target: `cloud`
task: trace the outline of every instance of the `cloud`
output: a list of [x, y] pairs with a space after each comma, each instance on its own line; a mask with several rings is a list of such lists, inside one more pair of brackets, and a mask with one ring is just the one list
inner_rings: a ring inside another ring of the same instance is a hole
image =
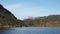
[[28, 18], [30, 16], [34, 17], [47, 15], [48, 14], [52, 11], [56, 10], [52, 8], [53, 9], [49, 8], [45, 8], [40, 6], [31, 6], [33, 7], [29, 6], [28, 8], [28, 5], [18, 3], [16, 4], [7, 5], [5, 8], [6, 8], [12, 12], [17, 18], [22, 19]]
[[13, 4], [5, 6], [5, 8], [10, 9], [16, 9], [21, 7], [23, 5], [19, 4]]
[[14, 14], [17, 18], [21, 15], [19, 15], [21, 10], [22, 9], [23, 11], [22, 7], [23, 9], [23, 5], [19, 3], [15, 4], [9, 4], [5, 6], [4, 7]]
[[[31, 7], [31, 8], [24, 8], [25, 9], [19, 10], [19, 11], [22, 11], [18, 13], [20, 18], [21, 17], [21, 19], [25, 19], [25, 18], [28, 18], [30, 15], [31, 17], [44, 16], [44, 15], [49, 15], [51, 11], [54, 11], [55, 9], [42, 8], [42, 7]], [[19, 13], [20, 13], [20, 14]]]

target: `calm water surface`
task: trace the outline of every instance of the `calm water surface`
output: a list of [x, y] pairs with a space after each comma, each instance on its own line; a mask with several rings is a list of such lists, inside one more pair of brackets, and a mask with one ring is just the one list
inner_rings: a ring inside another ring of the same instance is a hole
[[19, 27], [21, 28], [17, 28], [5, 29], [0, 30], [0, 34], [60, 34], [60, 27]]

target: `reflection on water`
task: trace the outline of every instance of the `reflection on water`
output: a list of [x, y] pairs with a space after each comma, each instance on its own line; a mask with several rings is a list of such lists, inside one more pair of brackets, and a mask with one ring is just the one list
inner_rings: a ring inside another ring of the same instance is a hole
[[5, 29], [0, 30], [0, 34], [60, 34], [60, 28], [58, 27], [21, 27], [23, 28], [19, 27], [21, 28], [17, 28]]

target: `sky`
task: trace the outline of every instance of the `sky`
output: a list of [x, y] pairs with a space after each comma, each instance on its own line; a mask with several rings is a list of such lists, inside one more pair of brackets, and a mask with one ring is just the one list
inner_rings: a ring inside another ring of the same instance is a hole
[[60, 0], [0, 0], [0, 4], [1, 4], [12, 13], [19, 19], [25, 19], [31, 17], [38, 17], [50, 15], [54, 15], [59, 14], [60, 16]]

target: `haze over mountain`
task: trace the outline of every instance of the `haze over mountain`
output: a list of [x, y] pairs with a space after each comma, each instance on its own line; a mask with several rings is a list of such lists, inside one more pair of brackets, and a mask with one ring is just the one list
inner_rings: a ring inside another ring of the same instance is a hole
[[25, 19], [29, 17], [30, 16], [34, 17], [45, 16], [55, 14], [60, 14], [60, 1], [59, 3], [60, 0], [25, 0], [27, 1], [23, 0], [0, 0], [0, 3], [7, 9], [11, 12], [19, 19]]
[[56, 27], [60, 26], [60, 15], [48, 15], [50, 16], [38, 17], [34, 18], [30, 18], [23, 20], [26, 27], [27, 26], [35, 26], [40, 27], [38, 26], [47, 27]]

